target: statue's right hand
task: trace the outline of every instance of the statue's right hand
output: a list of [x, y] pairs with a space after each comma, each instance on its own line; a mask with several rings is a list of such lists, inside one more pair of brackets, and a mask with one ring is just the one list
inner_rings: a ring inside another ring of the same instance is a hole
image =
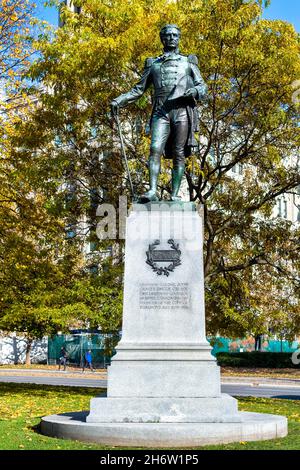
[[115, 100], [113, 100], [110, 105], [111, 109], [111, 112], [113, 116], [117, 116], [119, 111], [119, 105], [117, 101]]

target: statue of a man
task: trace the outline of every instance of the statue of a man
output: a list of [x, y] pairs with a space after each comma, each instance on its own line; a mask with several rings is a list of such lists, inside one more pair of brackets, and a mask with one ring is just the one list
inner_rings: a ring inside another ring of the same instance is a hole
[[160, 36], [164, 49], [163, 54], [155, 58], [150, 58], [146, 60], [143, 74], [139, 82], [128, 92], [121, 95], [112, 101], [111, 105], [112, 113], [116, 114], [120, 108], [139, 99], [150, 86], [154, 86], [154, 101], [150, 124], [151, 130], [151, 140], [149, 164], [150, 189], [140, 198], [141, 202], [155, 201], [159, 200], [156, 194], [162, 154], [167, 158], [173, 158], [172, 183], [171, 201], [179, 200], [178, 194], [185, 169], [185, 158], [190, 156], [192, 147], [197, 147], [197, 142], [193, 133], [198, 130], [198, 124], [196, 102], [200, 100], [205, 96], [207, 89], [198, 67], [198, 58], [194, 55], [185, 56], [179, 53], [180, 30], [177, 25], [169, 24], [161, 29]]

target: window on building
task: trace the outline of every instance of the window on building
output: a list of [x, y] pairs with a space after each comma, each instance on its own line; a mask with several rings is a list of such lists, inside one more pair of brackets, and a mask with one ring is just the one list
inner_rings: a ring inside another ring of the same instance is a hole
[[278, 200], [278, 217], [281, 217], [287, 219], [288, 217], [288, 204], [287, 200], [281, 198], [279, 199]]
[[88, 270], [90, 273], [91, 274], [97, 275], [99, 272], [99, 266], [95, 264], [94, 265], [90, 265], [88, 268]]
[[76, 236], [76, 228], [75, 230], [74, 226], [68, 226], [66, 229], [66, 238], [70, 240], [71, 239], [75, 238]]
[[278, 217], [282, 217], [282, 201], [283, 200], [279, 199], [277, 204], [278, 206]]
[[99, 195], [97, 189], [93, 188], [91, 189], [90, 190], [90, 206], [92, 209], [96, 209], [98, 207], [99, 203]]
[[288, 213], [288, 205], [286, 200], [284, 200], [284, 215], [283, 215], [285, 219], [287, 219]]
[[91, 241], [90, 244], [90, 252], [94, 252], [98, 250], [98, 243], [94, 241]]
[[232, 167], [232, 173], [235, 173], [241, 175], [243, 174], [243, 164], [240, 163], [236, 164], [236, 165]]

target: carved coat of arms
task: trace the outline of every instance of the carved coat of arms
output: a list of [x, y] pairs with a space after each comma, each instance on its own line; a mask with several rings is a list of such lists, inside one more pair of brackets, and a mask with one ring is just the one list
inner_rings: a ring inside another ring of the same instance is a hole
[[[181, 253], [179, 249], [179, 244], [176, 244], [174, 240], [170, 239], [168, 243], [171, 249], [157, 249], [157, 246], [160, 245], [160, 240], [155, 240], [151, 245], [150, 243], [149, 248], [146, 253], [147, 257], [146, 263], [152, 267], [153, 271], [155, 271], [158, 276], [163, 274], [167, 276], [178, 266], [182, 264], [180, 259]], [[159, 266], [158, 262], [159, 263], [164, 263], [163, 266]], [[165, 265], [166, 263], [171, 263], [167, 265]]]

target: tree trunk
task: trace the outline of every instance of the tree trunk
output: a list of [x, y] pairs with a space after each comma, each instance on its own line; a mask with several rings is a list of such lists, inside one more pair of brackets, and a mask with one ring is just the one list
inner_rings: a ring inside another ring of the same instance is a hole
[[30, 365], [31, 363], [31, 359], [30, 357], [31, 351], [33, 340], [29, 338], [27, 339], [26, 350], [26, 362], [25, 360], [26, 365]]
[[262, 350], [262, 335], [256, 335], [255, 338], [255, 351], [257, 351], [261, 352]]

